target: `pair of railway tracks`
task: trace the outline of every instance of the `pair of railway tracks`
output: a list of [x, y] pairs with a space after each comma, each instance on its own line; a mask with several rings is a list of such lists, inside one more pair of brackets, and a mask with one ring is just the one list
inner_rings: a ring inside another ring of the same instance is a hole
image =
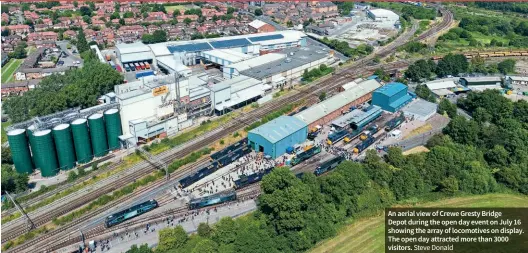
[[[343, 84], [351, 75], [355, 75], [363, 73], [366, 74], [372, 70], [380, 67], [382, 65], [376, 65], [364, 68], [364, 71], [353, 70], [341, 71], [337, 74], [348, 74], [346, 75], [342, 75], [322, 81], [316, 89], [308, 92], [305, 91], [296, 93], [279, 98], [275, 103], [264, 106], [259, 109], [242, 116], [239, 121], [244, 122], [242, 118], [249, 118], [251, 123], [256, 119], [266, 115], [276, 109], [288, 104], [317, 94], [318, 92], [336, 88]], [[162, 159], [169, 162], [175, 159], [181, 158], [191, 152], [192, 150], [196, 150], [233, 132], [240, 129], [240, 125], [236, 122], [231, 122], [219, 128], [209, 132], [212, 136], [208, 139], [204, 138], [191, 141], [190, 145], [185, 145], [187, 149], [178, 151]], [[377, 55], [382, 55], [392, 50], [406, 41], [410, 37], [409, 33], [405, 36], [400, 36], [400, 40], [395, 40], [396, 45], [384, 50], [380, 50]], [[396, 62], [384, 65], [387, 68], [393, 68], [397, 69], [407, 66], [408, 62], [402, 61], [404, 62]], [[155, 166], [149, 165], [142, 174], [156, 170]], [[192, 169], [185, 170], [181, 169], [181, 174], [190, 174]], [[349, 68], [352, 68], [365, 62], [363, 61], [353, 65]], [[108, 188], [106, 193], [113, 191], [116, 188]], [[76, 223], [77, 224], [85, 220], [87, 220], [79, 218]], [[90, 202], [85, 197], [83, 203]], [[122, 178], [121, 181], [125, 179], [132, 178], [130, 175], [126, 178]], [[50, 220], [53, 215], [49, 215], [48, 220]], [[141, 162], [142, 166], [147, 162]], [[61, 228], [59, 231], [65, 230], [65, 228]], [[414, 33], [415, 28], [410, 30]], [[169, 151], [162, 153], [162, 155], [169, 152]], [[98, 192], [103, 192], [103, 190], [99, 190]], [[124, 183], [119, 185], [126, 185]]]

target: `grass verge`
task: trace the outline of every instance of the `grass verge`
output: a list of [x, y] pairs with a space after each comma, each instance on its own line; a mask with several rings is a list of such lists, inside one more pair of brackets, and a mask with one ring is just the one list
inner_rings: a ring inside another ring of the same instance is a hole
[[2, 66], [1, 77], [1, 83], [3, 84], [8, 82], [12, 80], [10, 79], [13, 79], [13, 75], [14, 73], [22, 63], [23, 61], [23, 59], [10, 59], [10, 60], [3, 68]]

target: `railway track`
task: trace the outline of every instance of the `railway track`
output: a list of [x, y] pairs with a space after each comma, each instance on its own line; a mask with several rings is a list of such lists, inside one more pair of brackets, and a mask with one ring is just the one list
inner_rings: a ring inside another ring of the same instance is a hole
[[[313, 89], [313, 85], [279, 98], [273, 103], [267, 104], [258, 109], [243, 115], [235, 121], [232, 121], [206, 134], [201, 138], [196, 138], [189, 142], [185, 143], [185, 149], [181, 148], [177, 151], [169, 150], [160, 154], [163, 161], [169, 163], [176, 159], [182, 158], [195, 150], [197, 150], [237, 130], [241, 129], [240, 122], [244, 122], [245, 125], [250, 124], [273, 111], [291, 103], [315, 96], [320, 92], [337, 88], [351, 79], [352, 75], [367, 74], [382, 66], [386, 69], [399, 69], [409, 65], [408, 61], [400, 61], [382, 65], [374, 65], [357, 69], [353, 67], [365, 66], [363, 64], [369, 62], [375, 57], [390, 53], [394, 49], [404, 44], [416, 30], [416, 25], [410, 31], [405, 33], [393, 42], [370, 57], [359, 62], [354, 63], [346, 69], [341, 70], [335, 75], [318, 83], [317, 87]], [[134, 166], [141, 166], [140, 173], [133, 173], [120, 179], [120, 184], [109, 187], [104, 187], [97, 189], [96, 193], [85, 196], [75, 203], [78, 207], [89, 202], [97, 197], [110, 192], [135, 180], [140, 177], [157, 169], [156, 167], [145, 162], [142, 162]], [[100, 213], [96, 211], [75, 220], [61, 228], [56, 230], [55, 235], [77, 225]], [[54, 214], [43, 217], [39, 224], [44, 224], [46, 219], [50, 221], [57, 213], [61, 214], [73, 210], [70, 208], [59, 208]], [[183, 168], [175, 172], [176, 174], [170, 176], [184, 176], [191, 173], [193, 167], [186, 168], [188, 169]], [[22, 252], [24, 245], [31, 244], [32, 240], [31, 240], [8, 251]], [[48, 233], [45, 238], [37, 237], [38, 241], [46, 241]], [[18, 231], [18, 235], [25, 232], [25, 228]], [[165, 181], [158, 181], [160, 185], [165, 183]], [[147, 187], [144, 189], [150, 189], [153, 187]], [[73, 203], [69, 206], [75, 206]]]
[[[86, 240], [95, 238], [107, 234], [123, 231], [136, 229], [150, 223], [162, 221], [163, 219], [172, 218], [178, 221], [190, 217], [194, 214], [223, 206], [228, 205], [237, 201], [250, 199], [257, 197], [260, 193], [259, 183], [247, 188], [237, 191], [237, 200], [224, 203], [195, 210], [190, 210], [186, 207], [173, 208], [162, 212], [153, 214], [140, 216], [128, 221], [109, 228], [106, 228], [103, 223], [98, 224], [97, 226], [87, 231], [83, 231], [84, 239]], [[76, 231], [71, 231], [67, 237], [57, 238], [56, 244], [49, 246], [42, 243], [38, 243], [26, 249], [35, 251], [31, 252], [37, 252], [41, 251], [50, 252], [72, 245], [76, 244], [82, 241], [81, 235]], [[35, 250], [36, 249], [45, 249], [43, 250]], [[112, 237], [110, 235], [106, 237]]]
[[417, 41], [426, 40], [437, 35], [438, 33], [443, 31], [447, 29], [452, 25], [454, 16], [453, 17], [453, 13], [448, 10], [444, 8], [439, 8], [440, 11], [443, 17], [443, 19], [441, 23], [433, 27], [424, 33], [423, 33], [413, 40]]
[[[63, 184], [52, 190], [30, 199], [23, 203], [19, 203], [20, 206], [25, 209], [42, 201], [71, 187], [84, 181], [88, 180], [94, 176], [97, 176], [104, 173], [110, 171], [121, 164], [123, 162], [119, 161], [119, 162], [113, 164], [104, 169], [100, 169], [95, 172], [97, 173], [91, 173], [70, 183]], [[17, 212], [16, 208], [10, 208], [6, 210], [2, 210], [2, 216], [5, 217], [13, 214]], [[99, 163], [104, 161], [109, 160], [115, 157], [112, 153], [107, 158], [95, 161]], [[88, 165], [86, 166], [80, 166], [86, 168], [90, 166]], [[1, 224], [4, 225], [6, 224]]]

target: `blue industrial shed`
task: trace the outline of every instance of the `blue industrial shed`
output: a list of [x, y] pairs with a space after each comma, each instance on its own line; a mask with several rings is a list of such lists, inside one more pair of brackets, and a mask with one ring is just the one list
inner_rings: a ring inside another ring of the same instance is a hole
[[411, 95], [408, 94], [408, 88], [405, 84], [397, 82], [392, 82], [380, 88], [373, 92], [372, 99], [372, 104], [380, 107], [384, 110], [391, 112], [395, 112], [399, 110], [404, 106], [409, 103], [412, 99]]
[[262, 152], [265, 154], [270, 156], [274, 159], [285, 153], [288, 147], [292, 147], [305, 141], [308, 133], [308, 127], [306, 123], [294, 117], [288, 116], [282, 116], [252, 130], [248, 134], [248, 140], [251, 147], [258, 152]]

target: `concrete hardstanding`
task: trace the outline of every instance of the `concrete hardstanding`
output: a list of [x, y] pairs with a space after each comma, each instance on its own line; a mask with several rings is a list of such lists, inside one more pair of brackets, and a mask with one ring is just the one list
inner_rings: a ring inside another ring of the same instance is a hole
[[59, 165], [60, 170], [68, 170], [74, 168], [76, 164], [76, 160], [72, 135], [71, 128], [69, 124], [61, 124], [53, 128], [53, 134]]
[[100, 157], [106, 155], [108, 152], [108, 146], [105, 127], [102, 114], [94, 114], [88, 117], [88, 121], [90, 132], [91, 140], [93, 151], [94, 157]]
[[40, 167], [41, 173], [43, 177], [51, 177], [57, 175], [58, 171], [59, 171], [58, 166], [55, 147], [53, 141], [51, 130], [42, 130], [33, 133], [34, 146], [32, 146], [32, 150], [34, 154], [38, 154], [38, 163]]
[[28, 140], [26, 135], [26, 131], [23, 129], [16, 129], [8, 132], [7, 134], [9, 145], [12, 155], [12, 159], [15, 166], [16, 171], [19, 173], [25, 173], [30, 174], [33, 172], [34, 168], [31, 158], [30, 150], [28, 144]]
[[86, 119], [76, 119], [71, 123], [71, 127], [73, 138], [75, 152], [78, 163], [86, 163], [91, 160], [93, 156], [89, 133]]
[[118, 137], [122, 134], [121, 123], [120, 117], [118, 109], [110, 109], [104, 113], [104, 119], [106, 128], [107, 138], [109, 150], [113, 150], [121, 148], [120, 147], [119, 139]]

